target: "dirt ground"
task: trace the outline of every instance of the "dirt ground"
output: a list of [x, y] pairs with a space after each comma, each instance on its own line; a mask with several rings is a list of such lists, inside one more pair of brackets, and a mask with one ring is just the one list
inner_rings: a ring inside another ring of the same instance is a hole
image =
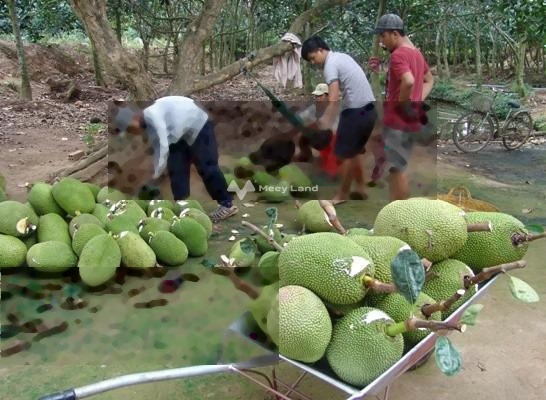
[[[461, 335], [451, 335], [464, 358], [464, 368], [456, 377], [448, 378], [442, 375], [431, 360], [420, 369], [404, 374], [391, 388], [390, 399], [453, 400], [462, 398], [490, 400], [507, 399], [544, 400], [546, 391], [546, 280], [544, 258], [546, 246], [537, 242], [532, 245], [527, 257], [529, 267], [514, 274], [532, 284], [541, 297], [541, 302], [531, 305], [520, 304], [510, 296], [506, 280], [502, 276], [480, 302], [485, 306], [479, 318], [479, 324]], [[48, 75], [37, 75], [33, 84], [35, 99], [32, 103], [23, 103], [16, 99], [16, 94], [0, 84], [0, 172], [7, 177], [7, 195], [20, 201], [25, 199], [24, 183], [48, 179], [58, 171], [73, 164], [67, 157], [70, 152], [86, 149], [83, 139], [90, 119], [94, 117], [104, 120], [107, 100], [124, 96], [124, 90], [113, 86], [108, 89], [93, 89], [92, 75], [85, 55], [72, 54], [79, 67], [74, 71], [61, 71], [36, 49], [36, 60], [47, 65], [48, 74], [71, 75], [80, 78], [84, 94], [81, 100], [67, 104], [61, 103], [49, 93], [43, 81]], [[493, 144], [477, 155], [459, 154], [449, 143], [438, 149], [438, 189], [442, 192], [459, 183], [467, 184], [476, 197], [491, 202], [525, 220], [546, 224], [546, 147], [541, 143], [528, 145], [520, 151], [508, 153]], [[197, 378], [177, 383], [146, 385], [138, 389], [123, 389], [112, 395], [97, 396], [96, 399], [171, 399], [175, 397], [193, 398], [266, 399], [261, 390], [236, 375], [224, 377]], [[33, 392], [36, 396], [44, 394], [42, 388], [53, 379], [64, 385], [47, 386], [53, 391], [87, 383], [128, 372], [119, 366], [100, 367], [88, 365], [83, 367], [77, 376], [67, 368], [32, 367], [43, 373]], [[219, 93], [226, 98], [247, 93], [263, 100], [263, 94], [246, 80], [238, 79], [199, 95], [204, 99], [210, 99]], [[3, 390], [10, 391], [27, 377], [26, 367], [0, 367]], [[307, 377], [301, 384], [302, 392], [315, 394], [313, 398], [344, 398], [324, 384]], [[9, 78], [15, 71], [13, 60], [0, 51], [0, 80]], [[278, 372], [288, 381], [297, 377], [297, 370], [283, 365]], [[279, 89], [271, 78], [271, 67], [260, 71], [263, 81], [270, 87]], [[203, 186], [194, 175], [196, 197], [204, 196]], [[298, 98], [297, 94], [285, 92], [284, 98]], [[543, 112], [545, 101], [540, 98], [537, 107]], [[522, 213], [523, 209], [532, 209], [531, 213]], [[71, 382], [64, 381], [72, 373]], [[29, 397], [8, 397], [13, 400]], [[104, 138], [102, 131], [96, 139]]]

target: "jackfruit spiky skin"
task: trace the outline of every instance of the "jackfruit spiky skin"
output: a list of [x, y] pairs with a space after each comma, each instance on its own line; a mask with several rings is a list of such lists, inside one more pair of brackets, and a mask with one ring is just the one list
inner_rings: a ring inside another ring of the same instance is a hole
[[87, 285], [93, 287], [102, 285], [115, 276], [116, 269], [121, 265], [121, 251], [116, 241], [111, 235], [106, 234], [102, 234], [92, 238], [86, 243], [81, 252], [78, 263], [79, 274], [83, 282]]
[[338, 319], [346, 315], [350, 312], [356, 309], [366, 305], [365, 300], [368, 296], [366, 296], [364, 300], [352, 304], [336, 304], [330, 303], [325, 301], [323, 302], [329, 311], [331, 310], [333, 314], [332, 318]]
[[190, 257], [199, 257], [205, 255], [208, 249], [207, 234], [206, 230], [198, 222], [191, 218], [185, 218], [177, 219], [175, 218], [172, 223], [170, 230], [172, 233], [186, 244], [188, 251]]
[[179, 214], [179, 218], [185, 217], [189, 217], [194, 219], [202, 225], [205, 229], [207, 233], [207, 238], [211, 238], [210, 237], [212, 233], [213, 225], [211, 220], [209, 216], [202, 211], [194, 208], [184, 208]]
[[330, 232], [336, 230], [330, 222], [327, 215], [320, 205], [319, 200], [311, 200], [304, 203], [299, 209], [296, 216], [296, 223], [307, 232], [313, 233], [322, 232]]
[[151, 218], [147, 217], [139, 222], [138, 229], [141, 236], [145, 241], [149, 241], [149, 233], [156, 233], [160, 231], [170, 231], [170, 227], [171, 225], [169, 221], [159, 218]]
[[363, 249], [349, 238], [336, 233], [322, 232], [297, 237], [291, 240], [280, 254], [278, 261], [281, 286], [294, 285], [306, 287], [326, 301], [337, 304], [350, 304], [358, 302], [363, 298], [367, 291], [361, 280], [365, 275], [373, 278], [375, 269], [372, 259]]
[[160, 199], [162, 200], [151, 200], [148, 205], [147, 214], [148, 217], [150, 217], [152, 212], [157, 209], [161, 208], [164, 209], [168, 209], [174, 212], [175, 210], [175, 206], [174, 202], [164, 199]]
[[103, 227], [106, 226], [107, 220], [108, 222], [108, 217], [109, 209], [105, 205], [98, 203], [97, 203], [92, 213], [92, 215], [96, 217], [101, 223]]
[[115, 235], [119, 235], [122, 232], [126, 231], [130, 231], [134, 233], [139, 234], [138, 228], [138, 224], [130, 217], [122, 214], [118, 216], [110, 216], [105, 226], [105, 229]]
[[96, 236], [102, 235], [107, 233], [102, 227], [96, 224], [90, 223], [85, 223], [75, 230], [72, 239], [72, 248], [76, 255], [80, 256], [83, 249], [85, 245], [91, 239]]
[[264, 199], [268, 203], [280, 203], [287, 200], [291, 198], [290, 191], [290, 184], [284, 180], [280, 180], [277, 184], [271, 185], [266, 186], [259, 196], [260, 199]]
[[95, 184], [88, 182], [84, 182], [85, 185], [90, 189], [93, 194], [95, 198], [96, 203], [97, 201], [97, 196], [101, 189], [101, 187]]
[[115, 203], [120, 200], [124, 200], [128, 197], [124, 193], [114, 188], [102, 187], [96, 196], [96, 202], [101, 204], [107, 201], [111, 204]]
[[230, 250], [228, 257], [234, 259], [234, 264], [238, 267], [243, 268], [250, 267], [253, 263], [255, 259], [257, 252], [257, 248], [255, 243], [252, 239], [248, 238], [243, 238], [234, 243]]
[[[421, 308], [426, 304], [434, 304], [437, 302], [425, 293], [421, 292], [417, 298], [415, 305], [410, 304], [403, 296], [398, 293], [389, 293], [375, 306], [386, 313], [397, 322], [403, 322], [413, 317], [424, 320], [428, 319], [421, 313]], [[403, 333], [405, 347], [405, 351], [409, 350], [431, 333], [429, 329], [417, 329]], [[442, 321], [442, 311], [437, 311], [430, 316], [429, 320]]]
[[391, 337], [385, 331], [386, 325], [394, 323], [393, 319], [381, 310], [369, 307], [362, 307], [352, 311], [344, 317], [337, 321], [333, 329], [331, 341], [326, 352], [326, 358], [333, 371], [341, 380], [358, 388], [365, 387], [398, 361], [402, 357], [404, 349], [404, 340], [401, 334]]
[[27, 265], [41, 272], [50, 272], [54, 273], [58, 272], [62, 272], [71, 268], [77, 265], [78, 259], [74, 253], [70, 245], [63, 242], [51, 241], [46, 242], [37, 243], [28, 250], [26, 257]]
[[270, 282], [274, 282], [279, 280], [279, 276], [278, 259], [280, 253], [276, 251], [268, 251], [263, 254], [260, 258], [258, 264], [258, 268], [261, 275], [266, 281]]
[[363, 228], [351, 228], [347, 230], [347, 236], [372, 236], [373, 234], [369, 229]]
[[[251, 179], [252, 182], [255, 186], [256, 190], [260, 191], [260, 186], [267, 186], [274, 185], [278, 184], [278, 179], [264, 171], [255, 171]], [[235, 178], [234, 175], [233, 178]]]
[[179, 215], [182, 210], [186, 208], [194, 208], [199, 210], [203, 212], [205, 212], [205, 211], [201, 204], [197, 200], [193, 199], [184, 199], [186, 200], [181, 200], [175, 201], [175, 207], [174, 211], [176, 215]]
[[176, 216], [174, 212], [169, 208], [167, 208], [159, 207], [150, 212], [150, 210], [148, 210], [148, 216], [151, 218], [160, 218], [171, 222]]
[[31, 248], [34, 244], [38, 243], [37, 232], [33, 232], [32, 234], [26, 237], [18, 238], [23, 241], [27, 248], [27, 250]]
[[[255, 235], [255, 239], [258, 249], [262, 254], [270, 251], [274, 251], [275, 249], [264, 237], [260, 235]], [[282, 241], [282, 236], [280, 231], [277, 227], [273, 226], [270, 231], [266, 224], [260, 228], [268, 235], [271, 235], [276, 242], [279, 243]]]
[[312, 182], [306, 175], [298, 166], [293, 164], [289, 164], [280, 168], [278, 172], [280, 179], [289, 182], [292, 191], [304, 195], [309, 193], [309, 191], [304, 190], [312, 186]]
[[40, 217], [37, 229], [37, 236], [38, 242], [56, 241], [63, 242], [71, 246], [72, 242], [68, 224], [60, 215], [54, 213], [51, 213], [40, 216]]
[[155, 266], [157, 261], [156, 255], [150, 246], [141, 238], [139, 234], [129, 231], [124, 231], [115, 237], [117, 243], [121, 252], [121, 261], [126, 267], [133, 268], [151, 268]]
[[273, 302], [279, 291], [279, 282], [274, 283], [263, 287], [258, 298], [256, 299], [252, 299], [249, 303], [249, 309], [255, 321], [264, 333], [268, 333], [267, 326], [268, 322], [267, 318]]
[[28, 218], [28, 223], [37, 226], [39, 221], [39, 218], [34, 211], [34, 210], [22, 203], [14, 200], [8, 200], [0, 203], [0, 233], [21, 238], [26, 237], [33, 232], [20, 232], [17, 228], [17, 223], [26, 218]]
[[295, 234], [291, 234], [281, 233], [281, 246], [284, 246], [288, 243], [293, 239], [299, 236]]
[[133, 200], [121, 200], [116, 203], [110, 207], [110, 213], [114, 216], [124, 216], [124, 218], [131, 221], [135, 226], [138, 225], [139, 221], [147, 217], [147, 215], [138, 204]]
[[424, 198], [409, 198], [411, 199], [393, 201], [379, 211], [374, 224], [374, 236], [390, 236], [395, 237], [409, 244], [414, 251], [421, 257], [426, 258], [432, 262], [440, 261], [448, 258], [463, 246], [467, 238], [467, 223], [463, 215], [454, 207], [440, 200], [432, 200]]
[[[278, 311], [275, 306], [271, 308], [267, 318], [267, 326], [272, 338], [278, 346], [280, 354], [291, 359], [308, 363], [316, 362], [324, 356], [332, 334], [332, 323], [326, 308], [318, 296], [304, 287], [289, 285], [280, 288], [276, 301], [278, 301]], [[275, 333], [278, 328], [278, 335]]]
[[81, 226], [85, 224], [94, 224], [104, 229], [104, 225], [95, 215], [86, 213], [85, 214], [81, 214], [71, 219], [68, 225], [70, 236], [73, 236], [75, 231], [76, 227]]
[[471, 267], [474, 272], [478, 273], [484, 268], [512, 262], [520, 260], [525, 256], [528, 248], [528, 242], [525, 242], [519, 246], [514, 246], [511, 239], [513, 234], [529, 234], [523, 223], [513, 216], [504, 213], [496, 212], [470, 212], [465, 215], [466, 221], [470, 224], [490, 221], [492, 226], [492, 232], [470, 232], [466, 241], [462, 248], [450, 257], [459, 260]]
[[172, 266], [181, 265], [185, 263], [188, 258], [188, 250], [186, 245], [172, 233], [166, 229], [150, 234], [149, 245], [151, 247], [160, 263]]
[[67, 214], [56, 202], [52, 194], [52, 185], [42, 182], [36, 182], [31, 187], [27, 194], [27, 199], [34, 209], [37, 215], [40, 216], [51, 213], [55, 213], [63, 217]]
[[[382, 282], [388, 283], [392, 283], [391, 268], [391, 263], [401, 249], [410, 249], [408, 244], [394, 237], [382, 236], [353, 235], [348, 237], [364, 249], [365, 252], [372, 258], [375, 269], [374, 278]], [[377, 302], [384, 298], [386, 294], [380, 293], [375, 293], [371, 292], [366, 295], [367, 304], [375, 307]]]
[[[475, 275], [467, 265], [460, 261], [452, 259], [448, 259], [432, 265], [430, 269], [435, 275], [426, 280], [423, 286], [422, 291], [432, 298], [437, 302], [447, 299], [457, 292], [457, 290], [464, 289], [464, 276], [467, 275], [471, 277]], [[466, 291], [464, 295], [447, 310], [442, 312], [442, 318], [445, 319], [472, 296], [477, 292], [476, 284]]]
[[24, 242], [17, 238], [13, 236], [6, 235], [0, 234], [0, 269], [9, 268], [15, 268], [23, 266], [26, 260], [27, 248]]
[[57, 204], [69, 215], [73, 217], [80, 213], [80, 214], [92, 212], [96, 204], [95, 197], [89, 188], [85, 184], [74, 178], [63, 178], [52, 186], [52, 194]]
[[135, 199], [136, 204], [143, 210], [147, 217], [147, 212], [149, 204], [150, 201], [147, 200]]

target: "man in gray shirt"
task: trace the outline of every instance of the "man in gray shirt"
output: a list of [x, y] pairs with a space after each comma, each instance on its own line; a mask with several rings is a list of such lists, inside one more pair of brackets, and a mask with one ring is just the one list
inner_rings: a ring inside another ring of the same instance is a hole
[[[318, 36], [314, 36], [303, 42], [301, 53], [303, 58], [310, 63], [322, 67], [325, 81], [328, 85], [329, 91], [329, 105], [319, 123], [320, 129], [330, 129], [339, 114], [339, 122], [334, 149], [335, 156], [343, 161], [340, 171], [341, 175], [341, 184], [332, 204], [338, 204], [348, 200], [353, 179], [355, 180], [357, 187], [356, 193], [362, 199], [366, 198], [364, 181], [363, 154], [365, 150], [365, 146], [374, 128], [378, 115], [374, 104], [375, 100], [371, 87], [363, 70], [353, 58], [347, 54], [331, 51], [327, 44]], [[339, 100], [341, 94], [341, 103]]]

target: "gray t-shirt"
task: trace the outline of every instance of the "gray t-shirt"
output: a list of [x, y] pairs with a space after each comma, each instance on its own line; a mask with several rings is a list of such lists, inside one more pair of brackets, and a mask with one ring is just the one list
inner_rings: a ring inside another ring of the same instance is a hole
[[334, 80], [339, 80], [340, 89], [342, 93], [342, 110], [349, 108], [358, 108], [362, 107], [368, 103], [375, 101], [372, 89], [364, 72], [357, 62], [349, 55], [344, 53], [329, 51], [325, 61], [323, 72], [325, 81], [329, 86]]

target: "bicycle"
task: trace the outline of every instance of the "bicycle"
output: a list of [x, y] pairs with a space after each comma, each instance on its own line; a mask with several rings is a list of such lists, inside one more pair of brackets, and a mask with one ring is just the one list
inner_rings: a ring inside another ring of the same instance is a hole
[[[498, 116], [493, 112], [493, 105], [500, 90], [492, 89], [495, 94], [492, 98], [479, 93], [475, 95], [472, 101], [473, 110], [467, 112], [460, 116], [454, 124], [452, 132], [452, 138], [456, 147], [463, 152], [477, 152], [485, 148], [492, 139], [502, 138], [502, 143], [507, 150], [514, 150], [526, 143], [533, 129], [533, 120], [528, 110], [524, 108], [515, 100], [509, 100], [507, 103], [510, 108], [501, 126]], [[474, 143], [476, 144], [476, 148], [469, 147]]]

